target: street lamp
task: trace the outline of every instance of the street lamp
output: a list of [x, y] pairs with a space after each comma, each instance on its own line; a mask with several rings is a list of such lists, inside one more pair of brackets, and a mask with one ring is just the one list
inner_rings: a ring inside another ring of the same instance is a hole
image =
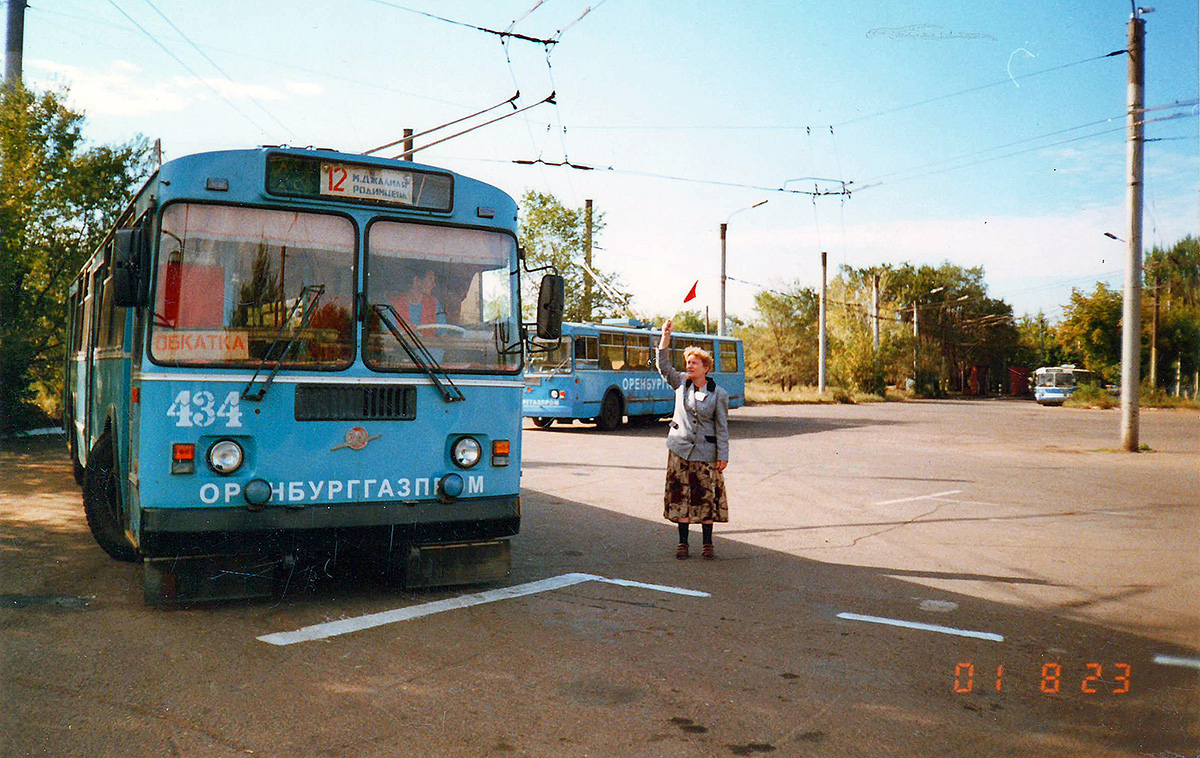
[[718, 332], [718, 336], [727, 336], [726, 315], [726, 244], [727, 228], [730, 220], [739, 213], [765, 205], [770, 200], [763, 200], [752, 205], [741, 208], [732, 212], [720, 226], [721, 257], [720, 266], [720, 302]]

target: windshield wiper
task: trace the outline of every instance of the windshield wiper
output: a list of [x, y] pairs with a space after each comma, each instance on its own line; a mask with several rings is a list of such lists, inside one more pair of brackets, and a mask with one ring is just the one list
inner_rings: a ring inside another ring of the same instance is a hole
[[375, 303], [372, 307], [384, 325], [406, 352], [414, 364], [428, 375], [442, 395], [446, 403], [464, 401], [465, 397], [431, 353], [411, 326], [400, 316], [392, 305], [385, 303]]
[[[261, 358], [253, 376], [241, 394], [242, 399], [250, 401], [261, 401], [275, 377], [282, 367], [285, 359], [308, 324], [325, 289], [325, 285], [308, 285], [303, 287], [297, 299], [283, 321], [273, 341]], [[251, 394], [251, 389], [282, 337], [284, 331], [301, 304], [305, 305], [300, 325], [276, 360], [276, 364], [257, 393]], [[311, 292], [311, 300], [306, 301]]]

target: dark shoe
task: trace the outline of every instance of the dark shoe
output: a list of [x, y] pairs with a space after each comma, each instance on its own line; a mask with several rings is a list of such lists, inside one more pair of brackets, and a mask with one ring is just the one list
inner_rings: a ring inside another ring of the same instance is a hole
[[714, 549], [712, 544], [704, 544], [702, 551], [702, 557], [707, 560], [715, 559], [715, 554]]
[[680, 543], [677, 548], [675, 556], [678, 559], [687, 559], [689, 556], [689, 549], [687, 543]]

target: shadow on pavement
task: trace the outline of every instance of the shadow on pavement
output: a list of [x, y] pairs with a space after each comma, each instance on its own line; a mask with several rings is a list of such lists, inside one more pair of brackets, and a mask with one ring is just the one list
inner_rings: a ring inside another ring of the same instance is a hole
[[[168, 614], [142, 606], [136, 568], [109, 560], [89, 536], [65, 453], [41, 442], [0, 453], [4, 507], [0, 522], [4, 694], [0, 721], [12, 744], [58, 747], [61, 754], [146, 754], [191, 735], [240, 752], [313, 755], [398, 754], [418, 745], [431, 754], [747, 755], [781, 750], [783, 755], [1030, 755], [1089, 756], [1194, 754], [1200, 742], [1200, 672], [1155, 664], [1155, 656], [1200, 658], [1200, 652], [1075, 619], [1069, 608], [1047, 613], [904, 582], [904, 577], [1035, 584], [1019, 577], [900, 570], [815, 561], [727, 539], [737, 530], [717, 528], [717, 561], [674, 560], [675, 528], [527, 489], [522, 534], [514, 540], [513, 585], [574, 571], [705, 591], [711, 598], [693, 598], [593, 583], [276, 651], [254, 640], [256, 634], [463, 594], [483, 588], [407, 592], [342, 579], [312, 582], [282, 601], [215, 606]], [[1002, 643], [838, 618], [842, 612], [1003, 634]], [[74, 712], [93, 699], [119, 723], [150, 724], [104, 749], [108, 727]], [[73, 736], [47, 725], [76, 720]], [[99, 633], [105, 637], [100, 648], [85, 643]]]

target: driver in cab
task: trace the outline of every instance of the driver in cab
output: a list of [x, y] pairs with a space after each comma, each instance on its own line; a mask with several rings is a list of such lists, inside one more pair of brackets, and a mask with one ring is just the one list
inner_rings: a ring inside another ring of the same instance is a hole
[[435, 272], [429, 267], [417, 267], [409, 269], [402, 275], [401, 292], [392, 298], [391, 303], [399, 315], [414, 326], [429, 324], [447, 324], [446, 311], [433, 294], [437, 283]]

